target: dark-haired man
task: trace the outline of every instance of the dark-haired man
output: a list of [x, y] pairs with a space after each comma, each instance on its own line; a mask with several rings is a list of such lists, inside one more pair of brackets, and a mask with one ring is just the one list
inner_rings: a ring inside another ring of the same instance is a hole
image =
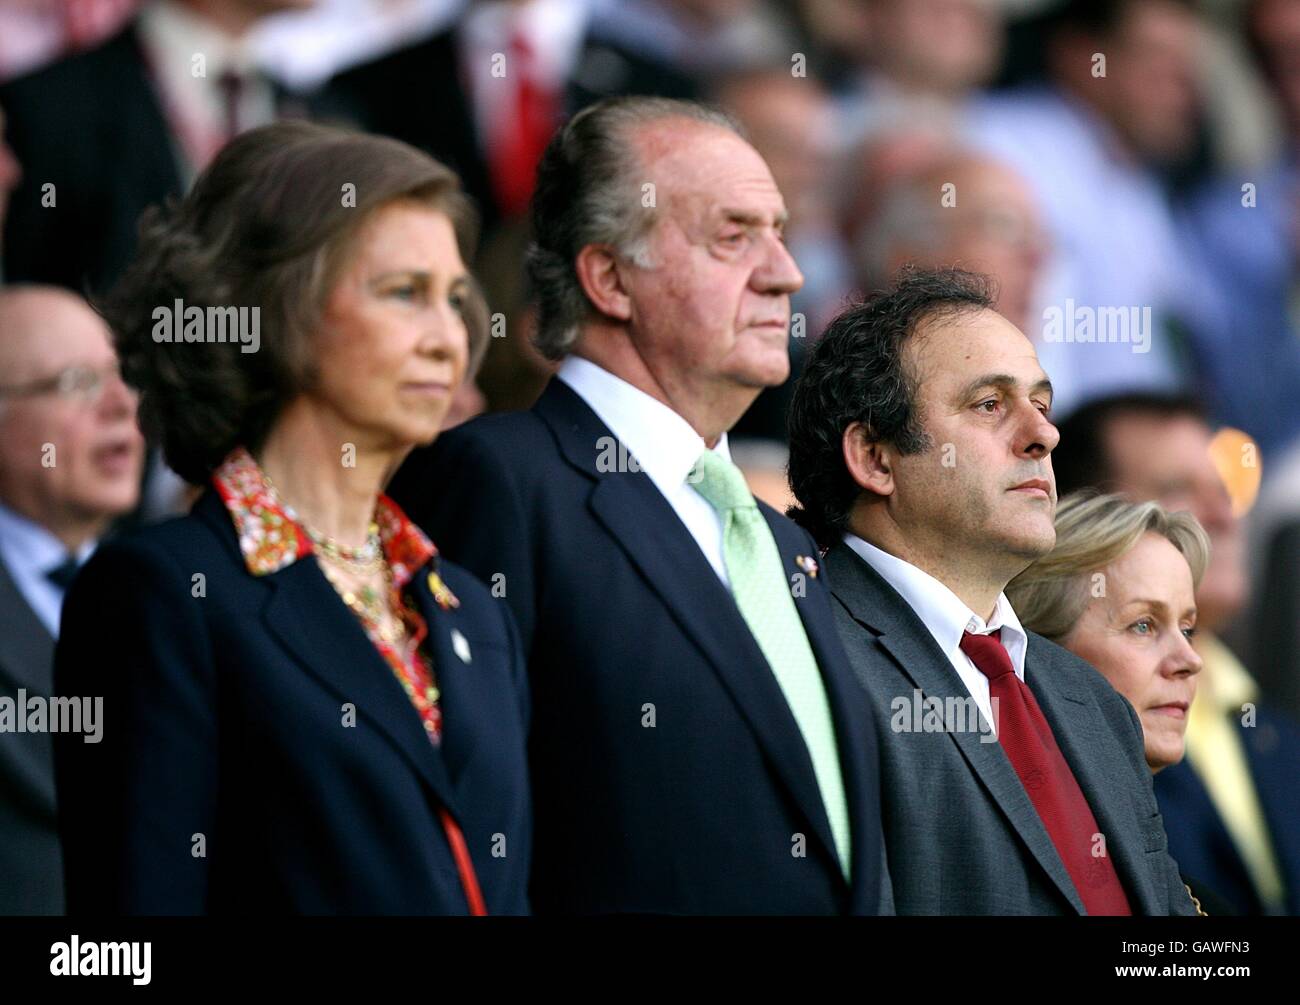
[[786, 380], [789, 297], [803, 280], [782, 239], [786, 208], [766, 163], [719, 112], [667, 99], [631, 98], [598, 103], [575, 116], [550, 143], [538, 174], [530, 270], [539, 298], [538, 348], [561, 367], [530, 412], [481, 417], [451, 431], [406, 461], [390, 492], [452, 558], [476, 572], [512, 609], [529, 655], [534, 708], [530, 745], [535, 811], [532, 904], [539, 913], [874, 914], [881, 901], [876, 741], [839, 641], [811, 538], [753, 496], [728, 452], [727, 433], [762, 389]]
[[1049, 416], [1053, 390], [1027, 338], [991, 308], [989, 284], [968, 272], [906, 273], [895, 289], [840, 314], [819, 342], [796, 390], [791, 415], [790, 482], [802, 508], [795, 513], [824, 546], [838, 626], [883, 738], [882, 794], [888, 866], [899, 914], [1195, 914], [1170, 855], [1143, 754], [1142, 731], [1134, 711], [1092, 667], [1021, 626], [1002, 589], [1019, 572], [1053, 547], [1055, 494], [1050, 455], [1059, 438]]

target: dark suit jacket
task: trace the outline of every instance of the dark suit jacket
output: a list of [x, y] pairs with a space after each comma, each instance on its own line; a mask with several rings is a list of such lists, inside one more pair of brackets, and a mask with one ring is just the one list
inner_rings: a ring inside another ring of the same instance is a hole
[[[169, 128], [145, 65], [138, 33], [133, 22], [103, 44], [0, 86], [0, 106], [7, 116], [7, 137], [23, 169], [23, 178], [11, 197], [3, 244], [5, 281], [35, 281], [103, 294], [135, 251], [137, 219], [147, 206], [181, 190], [181, 178], [169, 136]], [[56, 206], [42, 206], [42, 185], [55, 185]]]
[[[530, 748], [536, 808], [536, 858], [531, 890], [536, 911], [737, 914], [873, 913], [879, 907], [881, 850], [875, 738], [834, 630], [823, 579], [808, 579], [796, 605], [822, 670], [835, 724], [852, 830], [852, 883], [842, 877], [808, 751], [787, 702], [733, 599], [670, 505], [643, 471], [599, 471], [598, 454], [614, 437], [574, 391], [553, 379], [530, 412], [482, 416], [439, 437], [432, 447], [412, 454], [390, 488], [405, 510], [508, 603], [518, 619], [529, 661], [535, 711]], [[795, 557], [817, 554], [807, 534], [763, 505], [788, 575], [798, 573]], [[791, 854], [803, 834], [807, 856]]]
[[[1171, 850], [1185, 873], [1226, 903], [1239, 915], [1257, 915], [1264, 910], [1241, 858], [1205, 788], [1192, 766], [1185, 760], [1156, 774], [1154, 788], [1164, 818]], [[1300, 916], [1300, 730], [1289, 719], [1259, 708], [1253, 727], [1240, 727], [1249, 766], [1286, 889], [1286, 913]]]
[[[49, 733], [0, 732], [0, 915], [59, 914], [63, 913], [63, 885], [57, 829], [52, 745]], [[25, 689], [28, 696], [50, 696], [53, 692], [54, 640], [21, 593], [4, 563], [0, 560], [0, 696], [16, 700], [18, 689]]]
[[[898, 914], [1002, 915], [1084, 913], [1083, 905], [1029, 797], [1001, 747], [979, 731], [901, 732], [890, 729], [896, 697], [911, 703], [914, 690], [940, 701], [970, 695], [926, 627], [907, 602], [847, 545], [839, 543], [824, 556], [838, 627], [876, 720], [880, 738], [886, 847], [895, 908]], [[1025, 676], [1095, 816], [1135, 915], [1195, 914], [1168, 846], [1144, 757], [1141, 727], [1134, 710], [1093, 667], [1038, 635], [1029, 633]]]
[[1290, 722], [1300, 720], [1300, 518], [1292, 518], [1271, 530], [1264, 551], [1264, 566], [1256, 591], [1255, 620], [1250, 640], [1254, 647], [1246, 658], [1272, 708], [1291, 716]]
[[[490, 914], [525, 913], [530, 841], [525, 755], [527, 700], [521, 649], [507, 610], [464, 570], [444, 561], [438, 570], [462, 606], [445, 611], [431, 598], [425, 566], [408, 587], [426, 621], [445, 716], [442, 748], [434, 749], [400, 683], [312, 559], [300, 560], [273, 574], [253, 577], [244, 566], [232, 521], [219, 497], [210, 489], [189, 514], [104, 546], [85, 567], [68, 594], [54, 673], [60, 694], [104, 696], [102, 741], [91, 745], [68, 733], [56, 737], [55, 752], [69, 912], [123, 914], [458, 914], [468, 908], [438, 812], [446, 806], [463, 831]], [[452, 631], [459, 631], [471, 646], [468, 664], [454, 651]], [[194, 597], [196, 574], [204, 575], [206, 596]], [[207, 856], [192, 855], [200, 834]]]
[[[458, 33], [453, 28], [343, 72], [332, 79], [314, 100], [319, 111], [328, 117], [350, 121], [366, 130], [392, 136], [424, 150], [454, 169], [479, 208], [488, 229], [500, 219], [481, 137], [465, 89]], [[654, 94], [670, 97], [695, 97], [695, 86], [679, 72], [608, 43], [591, 38], [586, 40], [564, 97], [565, 112], [570, 115], [588, 104], [612, 94]]]
[[[130, 261], [136, 249], [139, 217], [147, 207], [182, 192], [182, 173], [164, 109], [147, 67], [138, 29], [134, 20], [101, 45], [59, 61], [0, 86], [0, 105], [7, 118], [6, 136], [23, 169], [22, 179], [10, 200], [3, 241], [5, 280], [50, 283], [97, 295], [105, 293]], [[305, 114], [307, 106], [276, 87], [281, 113]], [[55, 207], [42, 206], [43, 185], [54, 184]]]

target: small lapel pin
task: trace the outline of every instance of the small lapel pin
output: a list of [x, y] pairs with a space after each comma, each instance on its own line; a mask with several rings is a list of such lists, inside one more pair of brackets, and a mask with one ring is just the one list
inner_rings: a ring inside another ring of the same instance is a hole
[[444, 611], [459, 607], [460, 603], [458, 599], [447, 586], [435, 570], [429, 573], [427, 584], [435, 600]]
[[471, 661], [471, 651], [468, 641], [462, 633], [457, 629], [451, 629], [451, 638], [453, 650], [463, 663], [469, 664]]
[[811, 578], [816, 578], [819, 571], [818, 563], [812, 557], [801, 555], [795, 556], [795, 563], [798, 567], [801, 570]]

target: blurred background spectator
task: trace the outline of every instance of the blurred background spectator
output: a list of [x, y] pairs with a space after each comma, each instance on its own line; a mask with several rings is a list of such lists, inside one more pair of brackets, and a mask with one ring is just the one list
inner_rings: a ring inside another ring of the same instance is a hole
[[[64, 592], [111, 522], [137, 505], [144, 443], [136, 426], [136, 398], [119, 377], [109, 329], [82, 299], [64, 290], [36, 285], [0, 288], [0, 641], [0, 695], [18, 703], [20, 690], [32, 695], [51, 695], [53, 656]], [[8, 733], [0, 745], [0, 914], [60, 914], [63, 910], [62, 864], [57, 834], [51, 736], [45, 732]]]
[[260, 19], [272, 11], [309, 4], [312, 0], [153, 0], [105, 42], [0, 85], [0, 104], [8, 118], [9, 142], [26, 170], [13, 198], [4, 241], [4, 274], [12, 281], [51, 283], [100, 294], [115, 280], [134, 249], [136, 222], [145, 207], [181, 193], [221, 146], [239, 131], [269, 122], [286, 110], [287, 95], [258, 67], [251, 31]]
[[[1198, 21], [1191, 4], [1172, 0], [1069, 0], [1045, 28], [1043, 78], [987, 100], [966, 123], [970, 142], [1006, 160], [1027, 178], [1046, 219], [1053, 247], [1031, 336], [1038, 338], [1040, 359], [1055, 383], [1056, 407], [1066, 412], [1087, 398], [1115, 390], [1118, 385], [1173, 389], [1188, 386], [1194, 373], [1177, 328], [1178, 315], [1193, 305], [1193, 288], [1181, 263], [1168, 196], [1162, 188], [1161, 169], [1189, 154], [1197, 135], [1197, 96], [1194, 66]], [[1054, 334], [1044, 326], [1042, 312], [1050, 307], [1061, 311], [1062, 325]], [[1086, 316], [1078, 310], [1093, 312], [1092, 341], [1078, 341]], [[1124, 317], [1125, 325], [1103, 323], [1104, 317]]]
[[1243, 10], [1247, 42], [1281, 109], [1285, 135], [1281, 151], [1273, 160], [1201, 184], [1189, 197], [1183, 213], [1184, 249], [1203, 294], [1201, 309], [1189, 319], [1203, 376], [1204, 391], [1218, 417], [1248, 432], [1268, 451], [1292, 441], [1300, 430], [1300, 339], [1296, 335], [1300, 295], [1296, 277], [1297, 251], [1300, 247], [1300, 178], [1295, 157], [1300, 136], [1300, 0], [1252, 0]]
[[[1002, 162], [978, 153], [958, 150], [937, 155], [931, 165], [894, 181], [880, 192], [877, 213], [860, 224], [855, 242], [862, 289], [880, 288], [907, 263], [929, 268], [953, 265], [994, 276], [998, 285], [997, 310], [1023, 330], [1033, 329], [1036, 290], [1047, 245], [1037, 201], [1022, 176]], [[944, 201], [945, 186], [950, 186], [951, 200]]]

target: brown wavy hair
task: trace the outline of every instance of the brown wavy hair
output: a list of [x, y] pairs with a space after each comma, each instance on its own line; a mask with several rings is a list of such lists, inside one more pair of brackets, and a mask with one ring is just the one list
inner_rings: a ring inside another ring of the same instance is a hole
[[[123, 277], [97, 306], [113, 330], [125, 380], [140, 391], [140, 426], [150, 441], [161, 445], [167, 464], [190, 483], [201, 484], [236, 445], [257, 451], [285, 404], [312, 385], [315, 378], [311, 335], [319, 322], [330, 290], [353, 250], [360, 227], [373, 212], [396, 201], [415, 201], [445, 213], [451, 219], [464, 260], [471, 261], [477, 236], [477, 214], [452, 170], [412, 147], [392, 139], [301, 121], [287, 121], [251, 130], [225, 146], [184, 199], [149, 208], [140, 220], [138, 252]], [[180, 347], [154, 342], [154, 309], [171, 307], [178, 298], [188, 307], [258, 307], [260, 312], [260, 349], [244, 353], [239, 342], [193, 342]], [[487, 348], [489, 315], [476, 286], [465, 311], [470, 347], [467, 381], [472, 378]]]

